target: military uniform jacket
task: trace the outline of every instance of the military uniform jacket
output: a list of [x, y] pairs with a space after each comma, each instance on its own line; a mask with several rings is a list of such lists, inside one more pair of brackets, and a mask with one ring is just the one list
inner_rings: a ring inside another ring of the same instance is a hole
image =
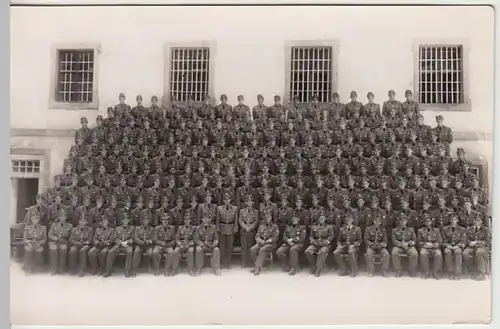
[[176, 245], [181, 246], [193, 246], [194, 244], [194, 239], [195, 231], [196, 227], [191, 225], [185, 226], [187, 225], [182, 225], [177, 229], [176, 234], [175, 241], [176, 239]]
[[399, 226], [392, 231], [392, 239], [393, 245], [397, 247], [401, 247], [403, 243], [407, 243], [410, 245], [414, 246], [416, 243], [416, 236], [415, 231], [413, 228], [409, 227], [403, 227]]
[[69, 241], [71, 245], [81, 246], [84, 245], [89, 245], [92, 243], [93, 233], [93, 229], [89, 226], [77, 226], [72, 228]]
[[332, 225], [326, 225], [315, 224], [310, 227], [310, 232], [309, 237], [311, 244], [319, 247], [328, 246], [330, 245], [334, 238], [334, 229]]
[[238, 207], [230, 205], [229, 206], [223, 205], [217, 207], [216, 225], [221, 235], [233, 235], [238, 226]]
[[277, 224], [279, 225], [280, 229], [283, 229], [289, 222], [289, 221], [293, 214], [293, 210], [291, 207], [287, 207], [283, 208], [284, 207], [279, 207], [278, 210], [278, 219]]
[[396, 116], [401, 116], [402, 109], [402, 105], [399, 101], [393, 100], [388, 100], [390, 101], [385, 101], [383, 104], [382, 114], [385, 116], [389, 116], [390, 114], [392, 109], [396, 109]]
[[484, 226], [482, 226], [478, 228], [474, 226], [470, 226], [466, 228], [466, 235], [467, 243], [469, 243], [473, 241], [477, 241], [476, 247], [482, 247], [486, 246], [491, 243], [491, 237], [490, 232], [488, 228]]
[[274, 221], [277, 219], [278, 215], [278, 208], [276, 204], [272, 202], [266, 203], [267, 202], [262, 202], [259, 206], [259, 217], [262, 219], [266, 218], [265, 217], [265, 212], [270, 211], [272, 215], [273, 221]]
[[42, 246], [46, 243], [47, 239], [47, 229], [45, 226], [39, 225], [28, 225], [30, 226], [25, 226], [23, 234], [23, 242], [26, 243], [36, 243]]
[[450, 223], [450, 219], [448, 213], [452, 210], [446, 207], [442, 207], [444, 208], [438, 208], [433, 211], [432, 212], [435, 223], [434, 222], [435, 226], [441, 228], [448, 225]]
[[451, 128], [444, 126], [438, 126], [433, 129], [435, 132], [439, 142], [452, 143], [453, 141], [453, 136]]
[[37, 205], [30, 206], [28, 209], [24, 219], [24, 224], [27, 225], [31, 225], [31, 218], [35, 211], [36, 212], [40, 218], [40, 224], [43, 225], [47, 225], [48, 223], [48, 210], [45, 206], [36, 204]]
[[265, 244], [274, 244], [277, 242], [279, 235], [279, 229], [277, 225], [275, 224], [266, 224], [264, 223], [259, 225], [256, 236], [255, 240], [258, 242]]
[[357, 101], [351, 101], [345, 105], [346, 117], [348, 118], [352, 118], [356, 112], [360, 114], [363, 107], [363, 105], [361, 102]]
[[287, 225], [283, 233], [283, 242], [287, 244], [287, 240], [290, 239], [293, 241], [293, 244], [303, 244], [305, 240], [306, 236], [306, 227], [303, 225]]
[[209, 217], [213, 222], [216, 218], [217, 212], [217, 205], [216, 205], [212, 203], [208, 204], [206, 202], [204, 203], [199, 205], [197, 211], [197, 218], [198, 222], [201, 222], [201, 219], [205, 217]]
[[109, 246], [114, 242], [115, 238], [115, 231], [114, 229], [109, 227], [105, 228], [101, 227], [97, 227], [95, 231], [93, 238], [93, 243], [95, 246], [102, 247]]
[[443, 227], [441, 235], [443, 240], [443, 244], [446, 248], [447, 245], [453, 246], [457, 246], [463, 249], [465, 247], [466, 243], [466, 230], [464, 227], [458, 226], [454, 227], [450, 225]]
[[89, 225], [94, 228], [99, 225], [99, 224], [105, 217], [105, 208], [103, 207], [96, 207], [98, 206], [91, 208], [89, 215]]
[[123, 242], [128, 241], [132, 241], [134, 237], [135, 228], [132, 226], [126, 226], [128, 227], [121, 226], [117, 226], [115, 230], [115, 244], [119, 245]]
[[62, 204], [57, 204], [55, 203], [50, 206], [49, 207], [49, 216], [50, 222], [52, 222], [56, 221], [59, 216], [60, 210], [63, 209], [67, 210], [67, 207], [61, 203]]
[[154, 228], [154, 243], [157, 245], [169, 248], [173, 248], [175, 245], [176, 231], [175, 226], [171, 225], [163, 226], [164, 225], [160, 225]]
[[423, 248], [424, 244], [427, 243], [433, 243], [437, 244], [437, 248], [441, 247], [442, 241], [442, 237], [439, 228], [435, 228], [433, 227], [431, 228], [423, 227], [418, 230], [417, 240], [418, 242], [417, 243], [419, 248]]
[[212, 224], [210, 224], [206, 226], [204, 225], [200, 225], [196, 227], [195, 232], [194, 238], [196, 245], [201, 246], [215, 247], [218, 245], [219, 239], [217, 230], [216, 225]]
[[137, 226], [134, 231], [134, 243], [141, 245], [150, 244], [145, 242], [153, 241], [154, 237], [154, 228], [148, 225], [140, 225], [142, 226]]
[[418, 103], [412, 100], [411, 101], [407, 101], [403, 102], [401, 106], [402, 110], [402, 114], [406, 115], [409, 112], [413, 112], [415, 116], [419, 114], [420, 112]]
[[[73, 227], [70, 223], [64, 222], [56, 222], [51, 225], [48, 235], [49, 239], [49, 241], [60, 243], [67, 243], [71, 233], [71, 231]], [[60, 242], [56, 240], [61, 239]]]
[[245, 229], [249, 228], [244, 232], [250, 232], [256, 229], [259, 223], [259, 215], [257, 210], [253, 208], [250, 208], [246, 207], [242, 209], [241, 209], [239, 213], [239, 224], [241, 228]]
[[388, 238], [387, 237], [387, 233], [385, 229], [381, 226], [376, 228], [373, 224], [373, 226], [367, 227], [364, 234], [364, 239], [365, 245], [369, 248], [374, 248], [387, 247]]

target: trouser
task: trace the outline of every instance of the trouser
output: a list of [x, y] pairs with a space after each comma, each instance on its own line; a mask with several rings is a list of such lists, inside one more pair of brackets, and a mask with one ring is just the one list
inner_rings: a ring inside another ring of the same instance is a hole
[[87, 260], [88, 252], [90, 248], [90, 246], [74, 246], [74, 245], [70, 247], [69, 256], [69, 267], [71, 271], [75, 271], [78, 269], [79, 271], [83, 271], [86, 269], [87, 265]]
[[381, 268], [384, 273], [388, 271], [389, 267], [390, 260], [390, 256], [389, 253], [386, 248], [375, 249], [373, 248], [367, 248], [365, 256], [366, 264], [368, 273], [373, 273], [375, 269], [375, 259], [377, 256], [380, 257], [381, 264]]
[[393, 266], [395, 271], [402, 271], [401, 260], [401, 256], [402, 254], [406, 254], [408, 256], [409, 260], [409, 270], [411, 274], [415, 274], [418, 263], [418, 253], [415, 247], [410, 247], [406, 250], [400, 247], [398, 247], [394, 246], [391, 253], [392, 263], [393, 261]]
[[473, 267], [475, 261], [476, 269], [482, 274], [486, 274], [486, 261], [487, 249], [484, 247], [468, 247], [464, 250], [463, 255], [464, 261], [466, 265], [469, 269]]
[[220, 251], [218, 247], [211, 248], [211, 247], [204, 246], [202, 247], [198, 246], [195, 250], [195, 266], [197, 271], [201, 271], [203, 267], [204, 263], [205, 253], [212, 253], [210, 261], [210, 265], [212, 270], [219, 270], [220, 266]]
[[44, 249], [43, 246], [39, 245], [34, 246], [36, 245], [30, 243], [25, 245], [24, 257], [23, 266], [25, 270], [31, 270], [37, 267], [40, 267], [43, 263], [43, 253]]
[[234, 238], [234, 234], [229, 234], [231, 235], [221, 235], [220, 238], [220, 242], [219, 244], [221, 256], [221, 263], [226, 267], [230, 266], [230, 265], [232, 258], [233, 246]]
[[429, 272], [430, 268], [430, 261], [431, 257], [433, 259], [432, 264], [432, 272], [435, 274], [439, 272], [442, 268], [442, 255], [441, 250], [437, 249], [426, 249], [422, 248], [420, 251], [420, 260], [422, 271], [426, 274]]
[[173, 258], [174, 248], [172, 247], [155, 246], [153, 250], [152, 258], [153, 264], [155, 270], [158, 271], [160, 270], [160, 265], [163, 254], [165, 255], [165, 271], [168, 271], [172, 269], [172, 262]]
[[246, 232], [240, 231], [240, 237], [242, 257], [242, 267], [246, 267], [250, 265], [249, 264], [251, 259], [250, 253], [250, 249], [255, 243], [255, 230], [252, 230], [254, 231]]
[[143, 252], [145, 252], [148, 261], [151, 261], [153, 253], [153, 246], [149, 245], [145, 245], [143, 246], [135, 246], [134, 253], [133, 251], [132, 267], [135, 272], [138, 268], [139, 268]]
[[172, 255], [172, 267], [173, 271], [177, 271], [181, 258], [185, 256], [187, 260], [187, 264], [189, 271], [195, 270], [194, 269], [194, 247], [189, 247], [185, 246], [187, 247], [176, 247]]
[[307, 259], [310, 265], [311, 269], [321, 270], [325, 268], [326, 266], [326, 262], [328, 254], [330, 250], [330, 246], [321, 246], [321, 247], [313, 245], [311, 245], [306, 249], [305, 254]]
[[296, 244], [292, 245], [286, 244], [282, 244], [276, 252], [277, 256], [282, 264], [284, 268], [291, 267], [289, 268], [298, 269], [299, 265], [299, 255], [303, 248], [303, 244]]
[[121, 251], [123, 252], [124, 251], [126, 256], [125, 263], [125, 269], [127, 272], [132, 270], [133, 247], [134, 246], [129, 246], [125, 247], [121, 246], [114, 246], [109, 250], [108, 255], [106, 262], [106, 267], [105, 272], [109, 274], [111, 272], [117, 253]]
[[99, 267], [101, 271], [104, 271], [106, 265], [106, 261], [110, 247], [98, 247], [94, 246], [89, 250], [88, 255], [90, 266], [93, 271], [94, 271]]
[[251, 247], [250, 251], [251, 257], [255, 267], [258, 268], [262, 268], [264, 260], [274, 251], [276, 247], [275, 244], [267, 244], [263, 245], [255, 244], [255, 245]]
[[66, 266], [68, 250], [68, 244], [60, 244], [53, 242], [49, 242], [49, 255], [51, 271], [54, 272], [64, 272]]
[[457, 248], [453, 250], [448, 248], [444, 248], [444, 254], [445, 264], [448, 272], [453, 274], [456, 275], [460, 275], [462, 272], [462, 255], [463, 251], [462, 249], [457, 247]]
[[[345, 271], [348, 265], [352, 273], [357, 273], [358, 271], [357, 256], [358, 248], [353, 245], [349, 245], [344, 247], [338, 246], [333, 253], [335, 259], [340, 268], [341, 271]], [[348, 255], [347, 261], [347, 265], [342, 256], [346, 254]]]

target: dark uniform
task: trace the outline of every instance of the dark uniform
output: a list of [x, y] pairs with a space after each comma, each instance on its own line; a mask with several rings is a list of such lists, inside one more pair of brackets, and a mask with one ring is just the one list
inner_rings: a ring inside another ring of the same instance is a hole
[[115, 235], [114, 246], [109, 250], [107, 259], [106, 264], [105, 272], [104, 276], [109, 276], [111, 273], [112, 267], [117, 254], [117, 253], [121, 252], [125, 252], [125, 268], [127, 277], [131, 276], [132, 272], [132, 268], [133, 250], [134, 249], [133, 242], [135, 229], [133, 226], [129, 226], [129, 220], [128, 215], [122, 219], [123, 221], [121, 226], [116, 227], [115, 231]]
[[174, 252], [176, 232], [175, 226], [169, 225], [168, 216], [167, 214], [163, 214], [161, 218], [162, 224], [155, 227], [154, 232], [154, 242], [155, 246], [153, 250], [153, 263], [155, 271], [155, 275], [159, 274], [160, 268], [160, 264], [163, 253], [165, 256], [165, 274], [168, 275], [171, 273], [172, 267], [172, 257]]
[[[307, 258], [310, 265], [310, 272], [316, 274], [316, 276], [319, 276], [321, 272], [326, 266], [326, 261], [328, 254], [331, 249], [332, 242], [334, 239], [334, 229], [332, 225], [328, 225], [324, 223], [318, 222], [310, 227], [309, 241], [310, 243], [309, 247], [306, 249], [305, 254]], [[322, 217], [326, 220], [326, 218]]]
[[177, 272], [181, 258], [181, 257], [185, 257], [187, 260], [187, 264], [190, 275], [194, 275], [194, 259], [195, 243], [194, 239], [195, 231], [195, 226], [191, 225], [189, 215], [185, 217], [185, 225], [180, 226], [177, 230], [175, 240], [176, 247], [172, 256], [173, 256], [172, 269], [174, 275]]
[[299, 220], [297, 216], [297, 223], [294, 223], [292, 217], [290, 220], [290, 224], [286, 226], [283, 233], [282, 240], [282, 244], [276, 252], [277, 256], [280, 260], [283, 266], [284, 270], [289, 270], [291, 275], [295, 274], [299, 267], [299, 256], [303, 249], [306, 236], [306, 226], [297, 224]]
[[[336, 260], [340, 267], [340, 274], [344, 276], [347, 272], [347, 265], [348, 265], [352, 276], [357, 275], [358, 269], [357, 258], [357, 254], [361, 245], [363, 237], [361, 229], [359, 226], [346, 224], [340, 228], [337, 239], [337, 247], [333, 254]], [[347, 254], [347, 264], [342, 256]]]
[[467, 227], [466, 232], [467, 246], [463, 253], [464, 262], [469, 270], [473, 271], [474, 264], [476, 269], [479, 274], [478, 279], [483, 279], [486, 272], [486, 257], [488, 253], [488, 245], [490, 242], [490, 232], [488, 228], [481, 224], [478, 225], [479, 221], [475, 220], [476, 225], [471, 226]]
[[[30, 223], [30, 225], [25, 226], [23, 234], [24, 256], [23, 269], [29, 272], [40, 267], [43, 263], [43, 253], [45, 244], [47, 241], [47, 230], [46, 226], [40, 225], [39, 220], [34, 223]], [[38, 214], [36, 215], [40, 218]]]
[[154, 243], [154, 228], [149, 225], [150, 219], [145, 217], [142, 220], [143, 225], [136, 227], [134, 231], [134, 243], [135, 247], [134, 249], [132, 263], [132, 275], [135, 275], [139, 267], [143, 253], [144, 253], [147, 258], [148, 262], [151, 262], [153, 253]]
[[[439, 227], [437, 228], [428, 226], [428, 227], [419, 228], [417, 238], [417, 244], [420, 250], [420, 259], [422, 271], [423, 271], [425, 276], [429, 276], [430, 262], [429, 258], [433, 258], [432, 271], [432, 275], [437, 278], [438, 272], [440, 272], [442, 267], [442, 254], [440, 249], [442, 244], [442, 239]], [[427, 221], [432, 220], [429, 218], [425, 220]]]
[[247, 206], [239, 211], [239, 216], [240, 238], [242, 258], [242, 267], [246, 267], [249, 266], [250, 254], [250, 250], [251, 246], [253, 246], [255, 238], [256, 230], [259, 223], [259, 214], [257, 210], [253, 207], [253, 202], [250, 196], [246, 201]]
[[87, 263], [87, 257], [92, 243], [93, 233], [94, 233], [92, 227], [88, 226], [87, 223], [86, 217], [81, 218], [78, 226], [72, 228], [69, 240], [69, 244], [71, 245], [69, 252], [69, 267], [72, 272], [76, 272], [77, 268], [77, 260], [78, 262], [78, 271], [80, 276], [83, 276], [86, 269]]
[[458, 278], [462, 272], [462, 254], [464, 249], [466, 245], [466, 231], [464, 227], [458, 226], [448, 225], [443, 228], [442, 231], [445, 264], [448, 272], [453, 278]]
[[209, 253], [211, 266], [212, 271], [216, 274], [220, 274], [219, 270], [220, 266], [220, 251], [218, 247], [219, 239], [216, 225], [211, 223], [208, 219], [207, 221], [198, 226], [195, 231], [195, 236], [194, 238], [196, 246], [195, 253], [195, 269], [198, 274], [200, 274], [203, 267], [204, 260], [205, 254]]
[[69, 239], [73, 226], [66, 222], [66, 215], [64, 210], [60, 215], [59, 220], [51, 225], [48, 235], [49, 243], [49, 253], [51, 270], [52, 274], [63, 273], [65, 269], [67, 260], [68, 246]]
[[415, 247], [416, 243], [416, 236], [414, 228], [399, 225], [399, 226], [392, 230], [392, 240], [393, 248], [391, 254], [393, 266], [395, 271], [397, 271], [397, 275], [400, 276], [402, 271], [401, 260], [401, 254], [406, 254], [409, 259], [409, 267], [410, 275], [414, 276], [417, 268], [418, 262], [418, 253]]
[[90, 249], [88, 254], [90, 266], [94, 273], [96, 273], [99, 265], [99, 274], [104, 274], [107, 256], [109, 251], [115, 240], [115, 230], [112, 228], [107, 226], [104, 226], [96, 228], [93, 238], [93, 247]]
[[234, 235], [238, 230], [238, 208], [230, 204], [230, 196], [226, 194], [224, 198], [225, 200], [225, 205], [219, 206], [217, 207], [216, 224], [219, 231], [220, 244], [221, 254], [221, 262], [224, 266], [229, 268], [232, 257], [233, 246], [234, 242]]
[[269, 256], [269, 254], [275, 251], [279, 234], [279, 230], [278, 226], [270, 221], [270, 214], [266, 214], [266, 223], [259, 224], [255, 239], [257, 243], [250, 248], [250, 253], [252, 260], [254, 263], [254, 267], [253, 271], [254, 275], [258, 275], [262, 268], [264, 260]]

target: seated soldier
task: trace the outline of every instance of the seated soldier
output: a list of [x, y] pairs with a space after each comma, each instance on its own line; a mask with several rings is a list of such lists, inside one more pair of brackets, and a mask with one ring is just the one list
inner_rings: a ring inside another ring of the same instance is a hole
[[318, 217], [318, 221], [310, 227], [310, 231], [309, 238], [310, 244], [305, 253], [306, 256], [310, 265], [310, 273], [320, 277], [321, 272], [326, 266], [326, 261], [328, 254], [331, 249], [332, 242], [334, 238], [334, 229], [332, 225], [326, 225], [326, 216], [322, 215]]
[[[340, 265], [339, 273], [342, 277], [348, 274], [347, 265], [349, 266], [351, 276], [355, 277], [358, 272], [357, 254], [362, 242], [362, 237], [361, 228], [358, 226], [353, 224], [354, 220], [352, 214], [347, 214], [345, 220], [345, 225], [340, 228], [337, 240], [337, 247], [333, 253], [336, 261]], [[347, 254], [347, 264], [346, 263], [343, 256]]]
[[256, 240], [256, 244], [250, 248], [250, 254], [252, 259], [254, 263], [254, 267], [252, 271], [255, 275], [259, 275], [262, 269], [263, 263], [266, 258], [272, 253], [276, 250], [276, 246], [279, 234], [279, 229], [277, 225], [273, 223], [273, 217], [271, 211], [264, 211], [264, 222], [261, 223], [258, 228], [255, 239]]
[[133, 237], [135, 247], [134, 249], [132, 263], [132, 276], [135, 276], [138, 269], [140, 265], [142, 254], [145, 253], [147, 258], [147, 262], [151, 262], [153, 251], [154, 228], [149, 225], [151, 216], [142, 216], [142, 225], [135, 228], [134, 233], [134, 239]]
[[124, 212], [121, 225], [115, 228], [115, 235], [114, 246], [109, 250], [108, 255], [106, 262], [106, 266], [104, 276], [105, 277], [111, 276], [111, 272], [114, 261], [118, 252], [125, 252], [126, 257], [125, 262], [125, 276], [130, 278], [132, 270], [133, 246], [134, 231], [135, 227], [128, 225], [130, 224], [130, 220], [127, 212]]
[[390, 258], [389, 252], [387, 250], [387, 245], [388, 241], [386, 228], [382, 226], [382, 216], [374, 216], [373, 219], [373, 225], [366, 228], [364, 235], [364, 240], [366, 248], [365, 256], [368, 275], [373, 277], [375, 257], [380, 257], [382, 273], [383, 276], [386, 276], [389, 268]]
[[300, 219], [296, 216], [292, 216], [289, 221], [289, 225], [287, 225], [283, 233], [283, 243], [278, 249], [276, 253], [281, 262], [283, 266], [283, 271], [289, 271], [289, 275], [294, 275], [297, 271], [299, 267], [299, 255], [303, 248], [306, 235], [306, 227], [303, 225], [299, 225]]
[[67, 216], [65, 208], [61, 208], [59, 212], [58, 219], [51, 226], [48, 234], [49, 244], [49, 256], [50, 260], [51, 274], [54, 275], [58, 273], [60, 274], [64, 272], [66, 266], [68, 249], [68, 240], [70, 236], [73, 226], [67, 222]]
[[72, 228], [71, 234], [69, 239], [69, 243], [71, 246], [69, 252], [69, 267], [71, 272], [75, 273], [77, 269], [77, 258], [78, 260], [78, 275], [83, 277], [86, 268], [87, 262], [87, 255], [89, 250], [92, 243], [93, 231], [92, 227], [88, 226], [88, 222], [86, 214], [82, 214], [80, 218], [77, 226]]
[[253, 205], [253, 197], [249, 194], [246, 199], [246, 207], [240, 209], [239, 213], [238, 220], [240, 231], [240, 240], [242, 257], [242, 268], [249, 266], [250, 252], [250, 248], [254, 243], [256, 232], [257, 227], [259, 223], [258, 212]]
[[[466, 248], [463, 253], [464, 260], [467, 267], [471, 272], [473, 277], [474, 277], [478, 280], [484, 280], [486, 271], [486, 257], [488, 253], [488, 246], [491, 238], [489, 229], [483, 225], [481, 217], [477, 216], [474, 219], [474, 225], [466, 228], [466, 236], [468, 243]], [[475, 264], [475, 271], [471, 271]]]
[[195, 244], [194, 239], [195, 227], [191, 223], [191, 218], [188, 212], [184, 217], [184, 224], [177, 229], [175, 241], [176, 243], [176, 247], [173, 254], [172, 267], [172, 275], [176, 274], [180, 263], [181, 257], [185, 257], [187, 260], [188, 269], [191, 276], [194, 276], [194, 248]]
[[90, 250], [88, 254], [89, 260], [90, 265], [93, 273], [96, 274], [99, 269], [99, 275], [103, 275], [106, 263], [106, 259], [109, 251], [115, 239], [114, 234], [115, 233], [113, 228], [109, 227], [109, 221], [105, 216], [100, 223], [100, 227], [97, 228], [93, 237], [93, 246]]
[[402, 215], [399, 219], [398, 226], [392, 230], [392, 238], [393, 248], [391, 254], [394, 269], [398, 278], [402, 275], [401, 256], [404, 255], [409, 258], [409, 268], [410, 276], [415, 276], [418, 263], [418, 253], [415, 248], [416, 242], [416, 235], [413, 228], [407, 226], [408, 219], [406, 215]]
[[155, 271], [154, 274], [157, 276], [160, 272], [160, 265], [161, 259], [163, 254], [165, 254], [165, 275], [169, 277], [172, 273], [172, 261], [175, 244], [175, 237], [176, 231], [175, 226], [171, 225], [171, 219], [167, 213], [162, 213], [160, 220], [160, 224], [155, 229], [154, 236], [154, 240], [155, 246], [153, 250], [153, 263]]
[[[440, 248], [442, 243], [442, 239], [439, 228], [432, 226], [432, 219], [428, 216], [424, 216], [424, 226], [418, 230], [417, 239], [417, 245], [419, 250], [421, 266], [424, 273], [424, 277], [427, 278], [431, 276], [436, 279], [439, 279], [439, 273], [442, 267], [442, 254]], [[433, 258], [432, 275], [430, 272], [430, 262], [429, 258]]]
[[28, 273], [32, 272], [40, 267], [43, 263], [43, 253], [45, 244], [47, 240], [47, 227], [40, 225], [40, 215], [36, 210], [31, 213], [29, 225], [24, 228], [23, 236], [24, 252], [24, 256], [23, 269]]
[[200, 275], [202, 270], [205, 256], [206, 253], [211, 253], [211, 269], [214, 274], [220, 275], [220, 251], [218, 247], [219, 240], [216, 226], [213, 222], [210, 217], [206, 216], [201, 218], [202, 224], [197, 227], [195, 231], [195, 236], [194, 238], [196, 246], [195, 254], [196, 270], [195, 274]]
[[458, 225], [458, 216], [455, 214], [451, 214], [451, 224], [443, 228], [442, 233], [443, 242], [444, 248], [444, 253], [445, 263], [449, 274], [452, 280], [459, 280], [462, 272], [462, 253], [465, 247], [466, 243], [466, 235], [465, 228]]

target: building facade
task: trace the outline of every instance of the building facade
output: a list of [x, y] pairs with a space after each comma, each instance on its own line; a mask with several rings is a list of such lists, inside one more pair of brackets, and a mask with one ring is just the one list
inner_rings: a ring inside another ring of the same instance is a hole
[[[129, 104], [134, 105], [136, 95], [143, 95], [145, 105], [149, 107], [151, 96], [156, 95], [166, 107], [173, 95], [182, 101], [191, 93], [197, 101], [207, 92], [217, 103], [220, 94], [228, 94], [230, 104], [235, 104], [237, 95], [244, 95], [247, 105], [255, 106], [257, 94], [263, 94], [266, 104], [271, 104], [273, 95], [281, 95], [286, 104], [294, 94], [306, 103], [313, 94], [319, 94], [320, 101], [329, 102], [333, 92], [338, 92], [344, 103], [352, 90], [357, 91], [359, 100], [366, 102], [366, 94], [371, 91], [379, 104], [387, 99], [387, 90], [394, 89], [398, 99], [403, 101], [406, 88], [412, 90], [420, 102], [426, 124], [435, 125], [434, 116], [442, 114], [455, 136], [452, 152], [458, 147], [464, 148], [484, 179], [483, 183], [491, 192], [493, 147], [494, 12], [492, 8], [473, 7], [254, 7], [111, 7], [11, 8], [11, 106], [10, 110], [12, 178], [11, 209], [11, 222], [15, 221], [36, 192], [52, 184], [54, 175], [61, 172], [81, 116], [88, 117], [91, 126], [98, 114], [106, 116], [106, 108], [117, 104], [119, 92], [125, 93]], [[476, 22], [473, 27], [465, 22]]]

